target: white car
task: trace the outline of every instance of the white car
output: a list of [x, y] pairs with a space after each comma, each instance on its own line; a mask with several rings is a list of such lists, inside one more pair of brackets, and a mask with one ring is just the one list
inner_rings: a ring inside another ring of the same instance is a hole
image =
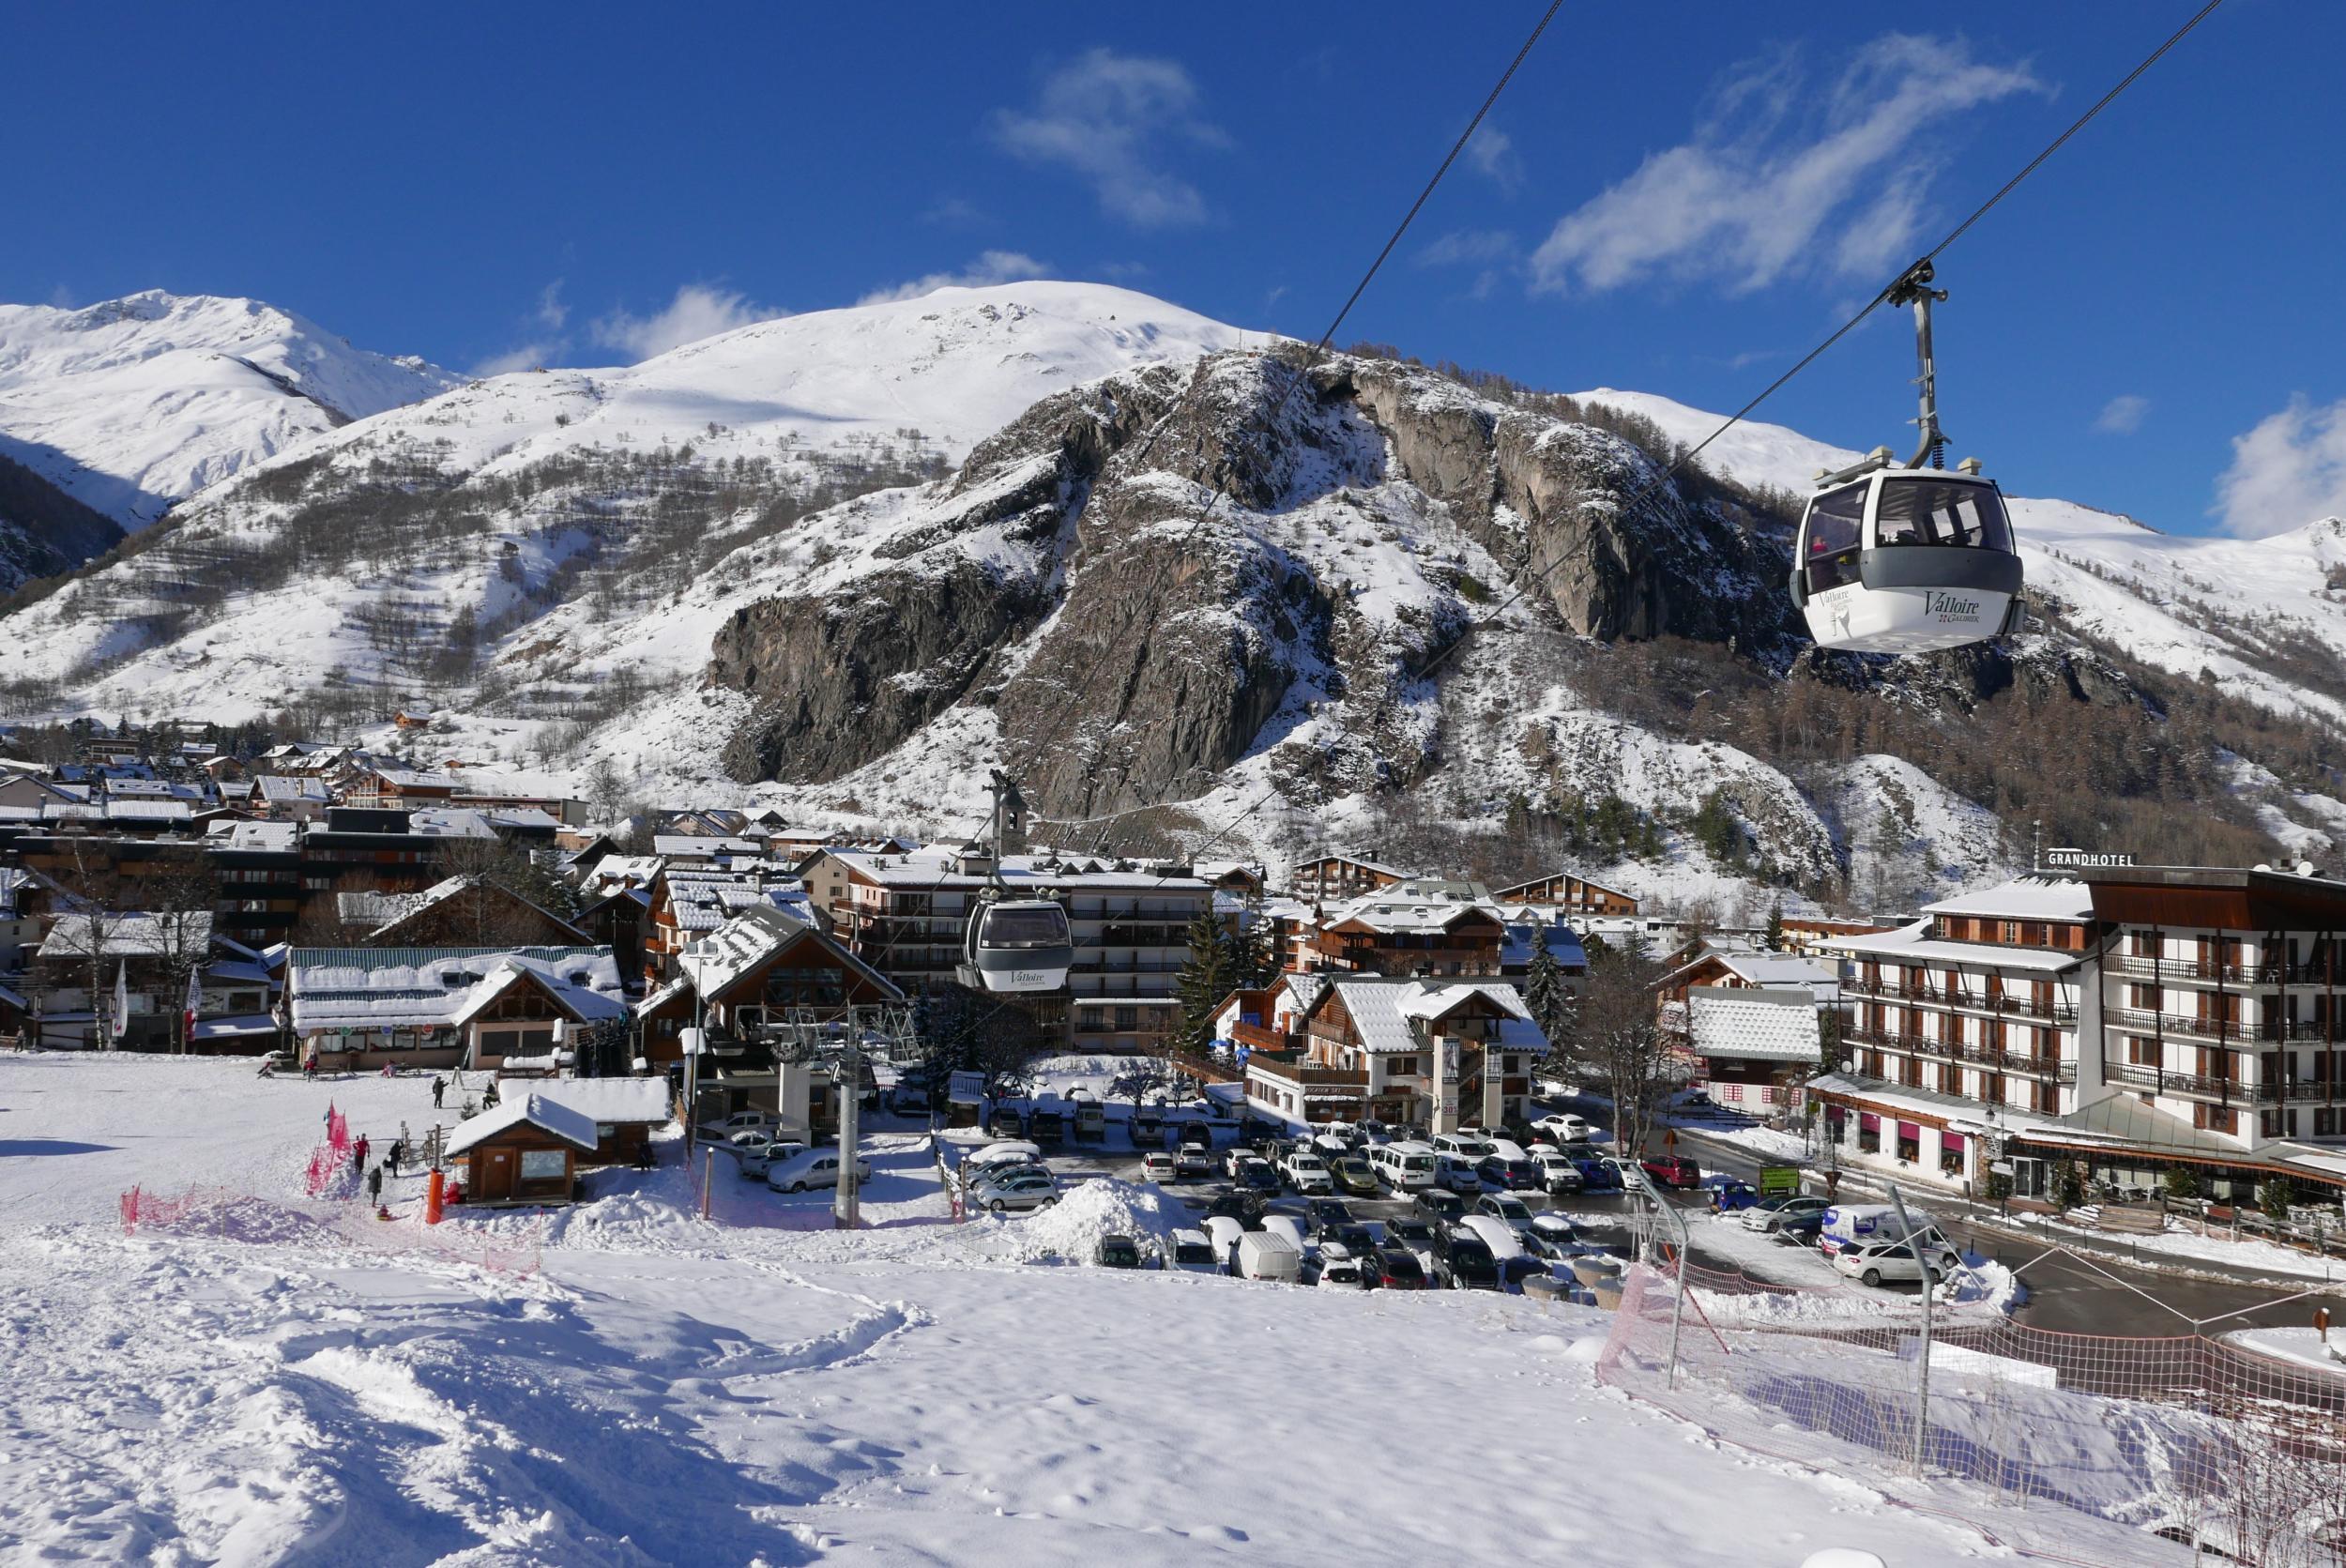
[[760, 1134], [739, 1135], [725, 1147], [739, 1164], [740, 1176], [746, 1180], [764, 1180], [773, 1164], [786, 1161], [806, 1150], [809, 1146], [801, 1139], [777, 1137], [769, 1139]]
[[1590, 1138], [1591, 1131], [1588, 1122], [1579, 1116], [1564, 1113], [1556, 1113], [1539, 1119], [1531, 1124], [1535, 1132], [1545, 1132], [1559, 1145], [1586, 1141]]
[[1038, 1167], [1022, 1166], [996, 1175], [983, 1175], [966, 1188], [965, 1201], [967, 1208], [983, 1210], [994, 1213], [1022, 1212], [1056, 1205], [1060, 1195], [1058, 1184], [1048, 1172]]
[[[1835, 1255], [1833, 1261], [1837, 1271], [1875, 1287], [1888, 1282], [1918, 1283], [1922, 1272], [1906, 1240], [1892, 1241], [1877, 1241], [1844, 1249]], [[1930, 1266], [1933, 1279], [1943, 1278], [1964, 1268], [1961, 1255], [1935, 1232], [1919, 1237], [1921, 1251]]]
[[[767, 1174], [768, 1187], [778, 1192], [797, 1193], [816, 1187], [835, 1187], [840, 1180], [841, 1159], [835, 1147], [802, 1151], [785, 1161], [769, 1165]], [[858, 1156], [856, 1163], [856, 1178], [859, 1182], [869, 1180], [871, 1169], [868, 1158]]]
[[1181, 1228], [1174, 1230], [1170, 1239], [1170, 1258], [1174, 1269], [1194, 1272], [1217, 1273], [1222, 1271], [1221, 1261], [1216, 1255], [1213, 1243], [1204, 1231], [1193, 1228]]
[[781, 1119], [776, 1113], [757, 1110], [741, 1110], [722, 1119], [700, 1123], [700, 1132], [707, 1137], [729, 1139], [740, 1133], [766, 1134], [781, 1125]]
[[1172, 1154], [1161, 1151], [1146, 1153], [1140, 1164], [1144, 1180], [1161, 1184], [1171, 1182], [1178, 1179], [1177, 1161]]
[[1534, 1150], [1531, 1158], [1540, 1174], [1543, 1187], [1550, 1195], [1579, 1192], [1584, 1185], [1584, 1180], [1577, 1165], [1558, 1150], [1551, 1149]]
[[1482, 1196], [1470, 1208], [1469, 1214], [1479, 1214], [1496, 1219], [1516, 1232], [1527, 1232], [1532, 1228], [1534, 1217], [1528, 1206], [1518, 1197], [1506, 1194], [1494, 1194]]
[[1331, 1194], [1334, 1191], [1333, 1179], [1324, 1163], [1314, 1154], [1300, 1149], [1289, 1154], [1282, 1167], [1283, 1173], [1300, 1194]]
[[1361, 1262], [1353, 1257], [1349, 1251], [1339, 1243], [1331, 1242], [1323, 1245], [1319, 1252], [1320, 1270], [1317, 1282], [1318, 1287], [1362, 1289], [1367, 1287]]

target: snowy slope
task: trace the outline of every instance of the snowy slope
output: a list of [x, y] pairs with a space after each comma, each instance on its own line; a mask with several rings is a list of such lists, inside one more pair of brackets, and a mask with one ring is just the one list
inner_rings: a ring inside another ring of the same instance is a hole
[[[1704, 467], [1755, 487], [1767, 487], [1805, 495], [1819, 469], [1837, 469], [1854, 462], [1862, 454], [1819, 442], [1786, 427], [1746, 419], [1705, 447], [1697, 461]], [[1726, 418], [1654, 394], [1602, 388], [1572, 395], [1578, 403], [1605, 405], [1648, 418], [1674, 441], [1691, 448], [1714, 435]]]
[[447, 389], [455, 378], [416, 358], [392, 358], [359, 350], [305, 318], [253, 300], [148, 291], [78, 310], [0, 305], [0, 450], [133, 532], [188, 495], [312, 435]]
[[[20, 1110], [23, 1156], [0, 1162], [0, 1293], [8, 1301], [8, 1373], [0, 1396], [0, 1556], [11, 1561], [444, 1563], [450, 1568], [640, 1568], [647, 1564], [954, 1563], [977, 1568], [1394, 1562], [1795, 1565], [1835, 1546], [1900, 1564], [2011, 1560], [1982, 1530], [2080, 1562], [2156, 1567], [2187, 1556], [2156, 1538], [2045, 1503], [2022, 1515], [1948, 1483], [1906, 1482], [1877, 1454], [1825, 1470], [1766, 1459], [1598, 1385], [1592, 1370], [1610, 1320], [1595, 1309], [1478, 1293], [1314, 1290], [1195, 1274], [1019, 1262], [1051, 1217], [952, 1225], [918, 1138], [880, 1134], [868, 1143], [883, 1201], [864, 1232], [828, 1231], [820, 1197], [790, 1199], [719, 1173], [715, 1224], [700, 1220], [671, 1140], [658, 1172], [590, 1172], [585, 1204], [555, 1215], [455, 1211], [432, 1231], [416, 1223], [418, 1178], [392, 1181], [388, 1222], [346, 1200], [308, 1198], [300, 1174], [330, 1101], [379, 1146], [404, 1118], [419, 1135], [434, 1119], [423, 1078], [255, 1082], [246, 1062], [34, 1055], [0, 1060], [0, 1101]], [[167, 1199], [195, 1182], [235, 1196], [123, 1235], [116, 1195], [139, 1182]], [[1449, 1412], [1501, 1441], [1443, 1440], [1445, 1417], [1394, 1423], [1394, 1412]]]

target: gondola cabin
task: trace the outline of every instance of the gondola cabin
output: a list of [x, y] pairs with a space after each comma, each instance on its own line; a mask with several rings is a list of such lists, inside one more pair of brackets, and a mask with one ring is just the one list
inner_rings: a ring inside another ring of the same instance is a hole
[[1056, 991], [1063, 988], [1075, 953], [1066, 909], [1053, 901], [994, 899], [982, 904], [967, 929], [964, 956], [958, 977], [965, 985], [991, 993], [1025, 993]]
[[1882, 466], [1829, 476], [1807, 506], [1798, 535], [1791, 592], [1820, 647], [1861, 652], [1920, 653], [1965, 647], [2018, 629], [2023, 571], [2000, 490], [1969, 461], [1956, 471]]

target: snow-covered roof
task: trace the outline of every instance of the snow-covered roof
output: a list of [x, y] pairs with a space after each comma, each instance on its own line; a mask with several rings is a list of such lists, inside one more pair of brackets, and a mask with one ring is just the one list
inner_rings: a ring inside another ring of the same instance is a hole
[[[121, 912], [95, 916], [100, 958], [201, 956], [209, 945], [213, 916], [207, 911]], [[87, 960], [91, 955], [93, 916], [84, 912], [59, 914], [37, 952], [40, 959], [53, 961]]]
[[[1198, 891], [1207, 885], [1194, 875], [1167, 875], [1144, 862], [1126, 862], [1123, 870], [1115, 860], [1090, 856], [1013, 855], [1000, 858], [999, 879], [1012, 887], [1036, 890], [1091, 889]], [[987, 885], [986, 874], [958, 872], [952, 868], [960, 852], [948, 846], [931, 845], [906, 853], [887, 853], [860, 849], [833, 848], [829, 853], [859, 875], [879, 884], [972, 890]]]
[[694, 857], [708, 858], [739, 856], [758, 857], [763, 855], [765, 846], [757, 841], [741, 837], [675, 834], [655, 834], [652, 842], [656, 856], [673, 858]]
[[450, 774], [381, 764], [376, 764], [366, 771], [385, 784], [403, 789], [444, 789], [451, 791], [459, 787], [459, 781]]
[[598, 1126], [590, 1118], [537, 1091], [508, 1100], [460, 1123], [443, 1141], [444, 1155], [459, 1155], [486, 1140], [526, 1122], [585, 1150], [593, 1151], [599, 1145]]
[[1498, 982], [1482, 982], [1336, 978], [1333, 984], [1364, 1048], [1374, 1053], [1423, 1051], [1426, 1044], [1412, 1027], [1413, 1023], [1433, 1021], [1479, 995], [1500, 1005], [1510, 1017], [1529, 1017], [1519, 994], [1513, 985]]
[[173, 799], [109, 799], [105, 807], [105, 817], [114, 821], [187, 823], [192, 815], [192, 809], [188, 802]]
[[630, 883], [646, 887], [655, 880], [666, 862], [657, 855], [635, 856], [605, 854], [583, 879], [582, 886], [591, 891]]
[[1886, 934], [1830, 938], [1818, 945], [1828, 951], [1897, 964], [1940, 964], [2059, 974], [2077, 968], [2083, 961], [2083, 954], [2052, 949], [2020, 948], [1978, 943], [1935, 940], [1927, 936], [1932, 923], [1927, 919]]
[[263, 852], [284, 853], [297, 850], [299, 843], [298, 824], [222, 819], [207, 824], [206, 838], [215, 850], [232, 852]]
[[306, 802], [326, 804], [331, 797], [326, 784], [316, 777], [267, 774], [257, 778], [254, 782], [264, 801], [273, 804]]
[[429, 807], [414, 810], [409, 815], [409, 830], [414, 833], [447, 838], [493, 839], [497, 836], [489, 813], [482, 809], [471, 807]]
[[[682, 978], [706, 997], [716, 997], [760, 965], [801, 940], [813, 941], [830, 951], [843, 967], [861, 972], [873, 985], [895, 992], [894, 983], [818, 930], [812, 921], [772, 906], [757, 906], [727, 921], [708, 935], [687, 945], [677, 957]], [[644, 1011], [667, 998], [668, 988], [644, 1003]]]
[[1526, 1018], [1506, 1017], [1499, 1020], [1498, 1045], [1503, 1050], [1546, 1056], [1552, 1046], [1545, 1032], [1535, 1021]]
[[1500, 918], [1496, 911], [1474, 903], [1444, 899], [1397, 897], [1395, 889], [1378, 893], [1363, 895], [1341, 905], [1327, 917], [1327, 927], [1355, 923], [1382, 934], [1427, 933], [1444, 931], [1471, 915], [1497, 921]]
[[297, 1029], [450, 1027], [512, 984], [523, 971], [534, 976], [575, 1019], [592, 1022], [624, 1015], [624, 997], [617, 963], [608, 946], [578, 947], [470, 948], [296, 949], [288, 959], [286, 981]]
[[2090, 887], [2082, 881], [2052, 876], [2024, 876], [1992, 888], [1965, 893], [1923, 906], [1926, 915], [1988, 916], [2025, 921], [2080, 922], [2094, 919]]
[[562, 1078], [535, 1087], [533, 1095], [573, 1110], [600, 1124], [664, 1123], [673, 1117], [666, 1079], [655, 1077]]
[[1810, 997], [1788, 990], [1775, 991], [1743, 987], [1693, 987], [1689, 991], [1690, 1047], [1699, 1056], [1811, 1062], [1821, 1060], [1818, 1009]]

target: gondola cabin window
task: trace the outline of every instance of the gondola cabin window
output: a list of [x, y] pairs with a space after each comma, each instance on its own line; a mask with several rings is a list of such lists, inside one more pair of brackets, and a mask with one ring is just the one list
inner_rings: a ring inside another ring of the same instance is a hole
[[1806, 569], [1810, 592], [1820, 592], [1859, 581], [1859, 560], [1867, 484], [1861, 482], [1820, 496], [1814, 502], [1809, 521]]
[[2011, 550], [2011, 537], [2000, 497], [1992, 488], [1981, 485], [1902, 481], [1884, 485], [1879, 501], [1876, 538], [1877, 546], [1928, 545]]

